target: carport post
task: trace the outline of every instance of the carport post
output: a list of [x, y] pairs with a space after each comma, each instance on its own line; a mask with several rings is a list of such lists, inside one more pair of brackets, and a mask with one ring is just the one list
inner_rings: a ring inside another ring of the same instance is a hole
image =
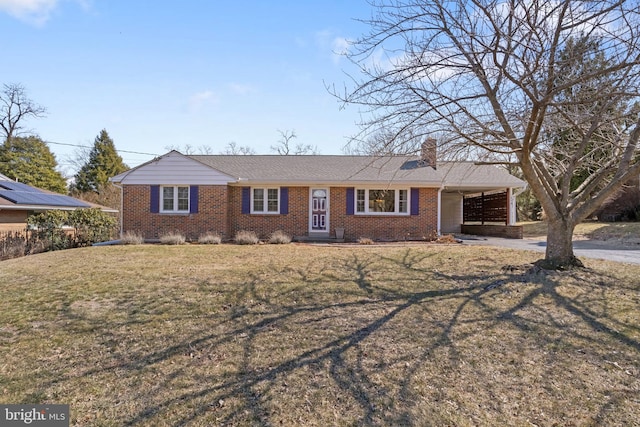
[[506, 212], [505, 225], [508, 226], [510, 225], [511, 211], [511, 188], [507, 188], [506, 191]]

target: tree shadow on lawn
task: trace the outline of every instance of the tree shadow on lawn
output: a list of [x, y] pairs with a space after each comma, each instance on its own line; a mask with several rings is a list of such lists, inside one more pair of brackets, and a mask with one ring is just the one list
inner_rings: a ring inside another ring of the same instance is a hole
[[[508, 266], [500, 271], [477, 271], [459, 275], [432, 270], [431, 253], [409, 248], [400, 258], [363, 253], [343, 259], [336, 265], [320, 266], [314, 275], [307, 271], [275, 270], [239, 280], [230, 300], [252, 302], [214, 315], [186, 338], [165, 347], [131, 355], [120, 363], [89, 369], [80, 374], [87, 379], [117, 373], [118, 377], [143, 377], [156, 368], [159, 374], [154, 386], [131, 390], [130, 399], [138, 405], [117, 423], [128, 426], [147, 424], [184, 425], [250, 425], [301, 424], [396, 425], [453, 424], [600, 423], [615, 419], [633, 421], [632, 415], [640, 406], [632, 397], [639, 389], [637, 377], [638, 325], [622, 322], [617, 308], [611, 306], [611, 292], [618, 292], [614, 278], [599, 275], [596, 284], [583, 281], [597, 276], [581, 270], [553, 274], [527, 266]], [[296, 275], [300, 285], [277, 292], [279, 275]], [[74, 381], [74, 377], [59, 378], [56, 382]], [[627, 292], [639, 292], [630, 283]], [[215, 364], [223, 368], [208, 369]]]

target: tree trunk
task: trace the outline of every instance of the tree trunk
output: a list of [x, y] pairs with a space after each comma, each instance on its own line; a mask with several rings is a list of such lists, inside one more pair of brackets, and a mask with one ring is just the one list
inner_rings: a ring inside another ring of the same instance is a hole
[[574, 256], [572, 239], [575, 226], [576, 225], [562, 218], [548, 218], [547, 244], [545, 258], [538, 264], [542, 267], [548, 269], [562, 269], [576, 267], [584, 267], [581, 261]]

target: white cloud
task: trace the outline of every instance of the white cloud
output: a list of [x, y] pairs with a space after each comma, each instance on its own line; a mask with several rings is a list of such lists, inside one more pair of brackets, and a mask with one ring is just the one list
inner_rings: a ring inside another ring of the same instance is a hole
[[197, 112], [207, 105], [214, 104], [219, 101], [217, 97], [211, 90], [206, 90], [201, 92], [196, 93], [190, 96], [188, 100], [188, 108], [190, 112]]
[[[44, 25], [50, 18], [52, 13], [60, 4], [64, 0], [0, 0], [0, 13], [4, 12], [16, 18], [33, 25], [40, 26]], [[90, 11], [93, 0], [68, 0], [68, 2], [75, 3], [85, 11]]]
[[254, 91], [254, 88], [250, 85], [246, 84], [234, 83], [230, 83], [228, 86], [229, 88], [234, 94], [239, 95], [246, 95]]
[[351, 43], [348, 38], [336, 35], [334, 31], [326, 28], [325, 30], [319, 31], [315, 34], [316, 45], [323, 51], [330, 51], [330, 55], [333, 62], [337, 64], [348, 52]]
[[59, 0], [0, 0], [0, 11], [2, 11], [21, 20], [37, 25], [43, 25], [49, 18], [51, 13], [56, 7]]
[[333, 59], [334, 63], [338, 63], [342, 57], [348, 54], [351, 43], [348, 38], [340, 37], [335, 37], [332, 43]]

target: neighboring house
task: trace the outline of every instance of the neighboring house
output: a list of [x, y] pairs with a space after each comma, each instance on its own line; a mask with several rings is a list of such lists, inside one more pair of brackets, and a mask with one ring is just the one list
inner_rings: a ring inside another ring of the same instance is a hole
[[325, 238], [343, 238], [351, 241], [365, 236], [377, 240], [417, 240], [433, 238], [440, 233], [460, 232], [463, 219], [463, 197], [468, 194], [501, 193], [505, 195], [501, 211], [503, 232], [516, 218], [511, 203], [511, 189], [523, 187], [525, 183], [496, 166], [475, 164], [471, 162], [443, 162], [436, 165], [435, 147], [425, 143], [422, 157], [397, 156], [381, 157], [326, 155], [283, 156], [273, 155], [186, 155], [173, 151], [110, 179], [122, 188], [122, 232], [140, 232], [148, 239], [156, 239], [164, 233], [177, 231], [194, 240], [206, 232], [216, 232], [230, 240], [240, 230], [253, 231], [264, 238], [279, 229], [298, 239]]
[[100, 207], [104, 212], [116, 213], [119, 211], [79, 200], [72, 197], [40, 189], [18, 182], [16, 182], [1, 174], [0, 175], [0, 231], [25, 229], [28, 215], [49, 210], [73, 210], [83, 208]]

